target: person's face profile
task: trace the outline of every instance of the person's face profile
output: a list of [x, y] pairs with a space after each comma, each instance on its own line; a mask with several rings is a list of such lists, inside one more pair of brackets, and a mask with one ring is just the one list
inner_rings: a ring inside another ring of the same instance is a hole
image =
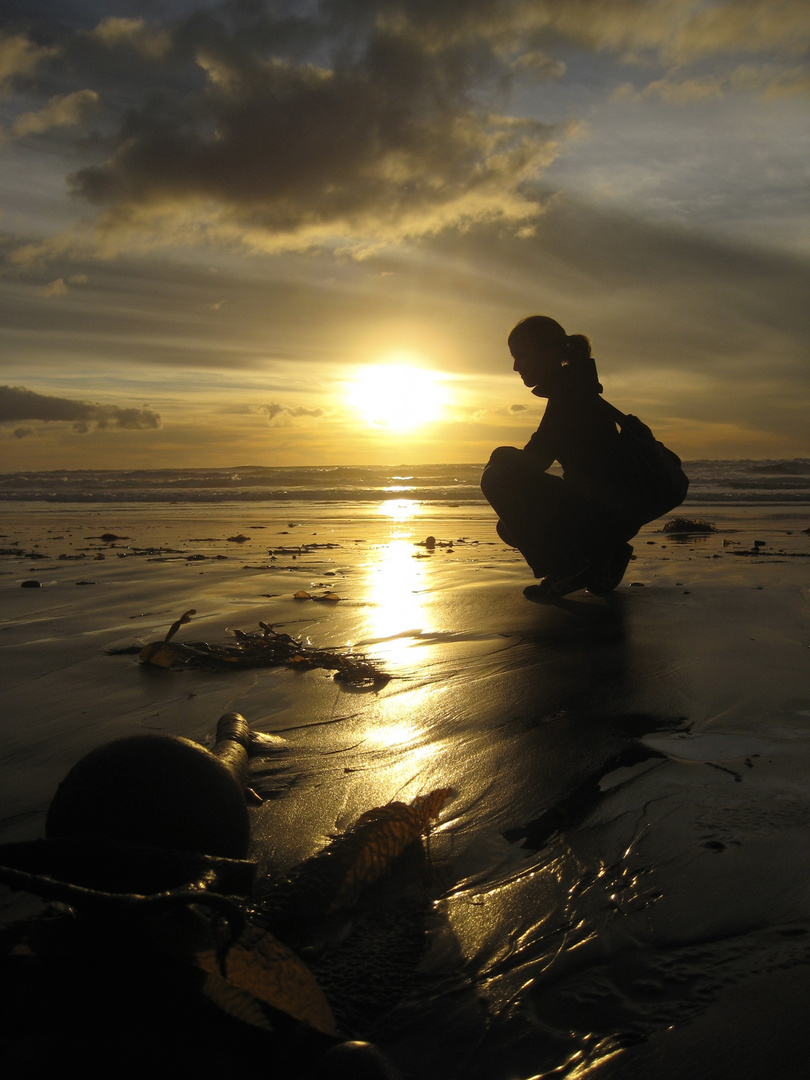
[[543, 392], [543, 388], [547, 386], [555, 366], [554, 360], [546, 351], [536, 344], [521, 343], [512, 347], [510, 351], [514, 361], [513, 370], [518, 373], [526, 386]]

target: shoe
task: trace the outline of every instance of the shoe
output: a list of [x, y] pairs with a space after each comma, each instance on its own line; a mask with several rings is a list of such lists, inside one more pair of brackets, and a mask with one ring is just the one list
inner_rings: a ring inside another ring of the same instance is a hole
[[597, 564], [591, 577], [586, 586], [588, 591], [600, 595], [604, 595], [614, 590], [621, 582], [633, 553], [633, 547], [626, 543], [622, 543], [609, 550], [605, 560]]
[[550, 575], [544, 578], [539, 584], [527, 586], [524, 590], [524, 595], [528, 599], [534, 601], [554, 601], [580, 589], [586, 588], [589, 580], [593, 575], [593, 570], [588, 561], [573, 572], [566, 575]]

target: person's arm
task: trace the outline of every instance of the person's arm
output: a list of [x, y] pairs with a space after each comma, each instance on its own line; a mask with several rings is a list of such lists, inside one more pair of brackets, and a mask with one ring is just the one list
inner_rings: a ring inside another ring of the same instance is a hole
[[554, 399], [549, 398], [545, 412], [539, 426], [523, 449], [534, 458], [543, 470], [547, 470], [556, 459], [556, 453], [559, 442], [557, 429], [559, 417], [557, 408], [555, 408]]
[[547, 430], [544, 430], [544, 425], [541, 421], [541, 423], [528, 442], [523, 449], [532, 456], [544, 471], [548, 469], [553, 463], [556, 458], [552, 449]]

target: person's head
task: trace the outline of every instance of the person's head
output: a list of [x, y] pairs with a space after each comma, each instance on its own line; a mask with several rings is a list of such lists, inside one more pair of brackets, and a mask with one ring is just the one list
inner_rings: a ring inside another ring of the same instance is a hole
[[523, 319], [513, 328], [508, 338], [508, 346], [514, 361], [514, 369], [528, 387], [534, 388], [543, 394], [548, 390], [557, 372], [562, 366], [591, 358], [591, 344], [588, 338], [581, 334], [568, 335], [560, 324], [548, 316], [534, 315]]

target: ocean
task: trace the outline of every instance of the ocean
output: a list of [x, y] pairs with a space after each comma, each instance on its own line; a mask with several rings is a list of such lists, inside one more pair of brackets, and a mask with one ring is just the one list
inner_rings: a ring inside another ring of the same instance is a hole
[[[360, 466], [282, 467], [248, 466], [214, 469], [200, 469], [31, 471], [0, 474], [0, 502], [217, 504], [222, 503], [346, 503], [379, 502], [392, 499], [461, 506], [483, 503], [479, 485], [483, 464], [440, 464], [436, 465], [374, 467]], [[810, 503], [810, 458], [784, 460], [700, 460], [683, 463], [691, 484], [685, 506], [715, 505], [800, 504]]]

